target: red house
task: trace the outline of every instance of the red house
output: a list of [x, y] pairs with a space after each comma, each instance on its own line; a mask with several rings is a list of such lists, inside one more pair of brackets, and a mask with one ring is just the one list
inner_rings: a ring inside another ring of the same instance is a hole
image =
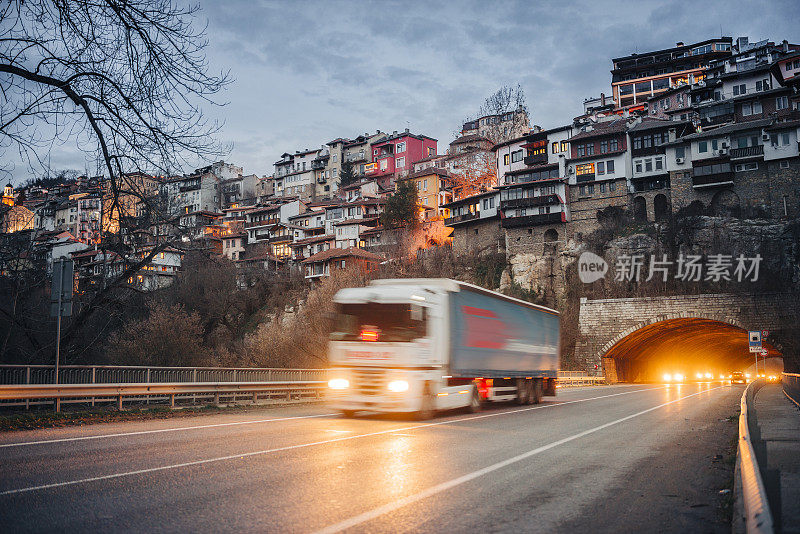
[[372, 158], [373, 162], [365, 166], [366, 176], [377, 179], [380, 186], [387, 187], [395, 177], [407, 174], [412, 170], [414, 163], [437, 153], [437, 140], [423, 135], [411, 134], [407, 128], [404, 132], [395, 132], [391, 135], [372, 143]]

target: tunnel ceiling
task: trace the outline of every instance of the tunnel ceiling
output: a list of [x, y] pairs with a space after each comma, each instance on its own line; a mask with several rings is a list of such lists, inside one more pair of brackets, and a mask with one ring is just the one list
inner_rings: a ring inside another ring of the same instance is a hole
[[[749, 352], [747, 331], [729, 324], [713, 320], [694, 318], [682, 318], [653, 323], [633, 332], [618, 342], [606, 353], [605, 357], [613, 358], [624, 367], [639, 370], [636, 374], [647, 371], [651, 373], [659, 372], [661, 368], [680, 368], [688, 372], [695, 370], [712, 369], [719, 372], [743, 369], [754, 362], [754, 355]], [[780, 352], [766, 342], [764, 346], [769, 352], [768, 357], [781, 357]]]

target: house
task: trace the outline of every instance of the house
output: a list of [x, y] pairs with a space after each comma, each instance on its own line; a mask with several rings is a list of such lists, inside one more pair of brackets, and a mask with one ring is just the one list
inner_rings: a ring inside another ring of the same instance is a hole
[[332, 248], [315, 254], [301, 261], [304, 268], [304, 274], [305, 278], [311, 280], [330, 276], [334, 270], [355, 267], [367, 272], [377, 268], [379, 264], [383, 261], [383, 257], [373, 253], [357, 248]]
[[398, 177], [408, 174], [416, 161], [437, 154], [437, 140], [423, 135], [411, 134], [407, 128], [404, 132], [397, 132], [373, 143], [372, 148], [372, 154], [373, 162], [365, 166], [367, 177], [375, 178], [380, 186], [387, 187]]

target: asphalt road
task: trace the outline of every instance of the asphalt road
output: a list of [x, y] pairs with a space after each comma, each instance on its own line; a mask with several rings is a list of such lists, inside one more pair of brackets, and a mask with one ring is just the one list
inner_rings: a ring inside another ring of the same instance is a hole
[[726, 419], [736, 414], [743, 386], [714, 384], [636, 385], [566, 389], [539, 406], [521, 407], [508, 405], [473, 414], [448, 414], [424, 423], [388, 418], [341, 419], [318, 405], [168, 420], [132, 422], [0, 434], [0, 530], [8, 532], [48, 531], [223, 532], [606, 532], [730, 532], [730, 525], [724, 521], [719, 490], [730, 487], [733, 467], [723, 460], [736, 436], [736, 422]]

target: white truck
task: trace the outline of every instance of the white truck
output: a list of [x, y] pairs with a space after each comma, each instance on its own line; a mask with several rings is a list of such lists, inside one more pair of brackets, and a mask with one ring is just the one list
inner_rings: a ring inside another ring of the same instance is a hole
[[328, 385], [331, 406], [347, 418], [359, 411], [414, 413], [420, 420], [430, 418], [436, 411], [463, 408], [475, 411], [485, 402], [514, 400], [520, 404], [539, 403], [543, 395], [555, 396], [557, 371], [559, 367], [559, 317], [556, 311], [465, 283], [447, 279], [389, 279], [372, 281], [368, 287], [342, 289], [334, 298], [337, 307], [334, 330], [331, 335], [329, 354], [332, 367]]

